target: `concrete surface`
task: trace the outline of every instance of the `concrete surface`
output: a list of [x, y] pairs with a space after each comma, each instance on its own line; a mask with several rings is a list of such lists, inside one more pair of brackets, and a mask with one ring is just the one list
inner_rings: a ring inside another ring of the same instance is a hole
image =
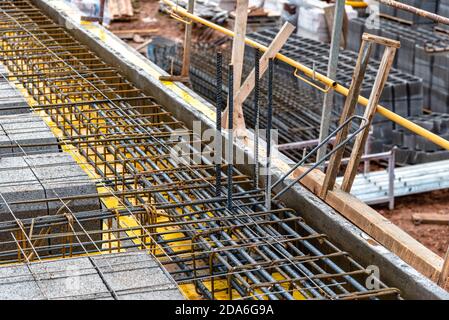
[[74, 258], [12, 266], [0, 267], [0, 300], [7, 300], [17, 299], [22, 300], [65, 299], [80, 299], [84, 300], [99, 299], [113, 299], [115, 294], [117, 299], [158, 300], [164, 299], [173, 300], [185, 300], [174, 281], [161, 267], [152, 256], [142, 252], [119, 253], [86, 257]]
[[57, 142], [57, 140], [40, 116], [30, 113], [23, 113], [14, 115], [0, 116], [0, 157], [6, 157], [18, 155], [26, 155], [55, 152], [59, 152], [58, 145], [35, 146], [25, 147], [23, 145], [42, 144], [49, 144]]

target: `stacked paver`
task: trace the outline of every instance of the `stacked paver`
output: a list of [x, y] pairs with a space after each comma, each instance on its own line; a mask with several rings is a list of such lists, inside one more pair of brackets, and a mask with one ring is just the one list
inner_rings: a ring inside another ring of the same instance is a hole
[[[396, 153], [396, 158], [398, 163], [407, 164], [416, 164], [449, 159], [449, 151], [442, 149], [428, 140], [409, 131], [402, 128], [398, 128], [392, 131], [393, 144], [399, 146]], [[408, 118], [408, 120], [412, 121], [420, 126], [433, 132], [445, 139], [449, 139], [449, 114], [432, 113], [432, 114], [417, 116]], [[386, 149], [390, 149], [392, 146], [385, 146]]]
[[[0, 67], [0, 196], [0, 222], [39, 217], [53, 215], [58, 212], [79, 212], [100, 209], [99, 199], [95, 197], [62, 201], [57, 199], [74, 196], [95, 195], [97, 191], [95, 184], [79, 166], [69, 154], [60, 152], [57, 140], [49, 128], [38, 115], [32, 113], [25, 98], [6, 78], [6, 70]], [[0, 243], [1, 251], [17, 248], [11, 234], [3, 232], [0, 236]], [[89, 222], [82, 224], [86, 230], [98, 230], [102, 227], [99, 220], [93, 223]], [[87, 250], [92, 250], [93, 246], [86, 245]], [[95, 234], [94, 239], [98, 240], [100, 236]], [[56, 199], [52, 201], [42, 201], [45, 199]], [[85, 236], [80, 240], [86, 240]], [[0, 257], [4, 259], [8, 257]]]
[[174, 281], [159, 265], [154, 258], [144, 252], [120, 253], [33, 263], [26, 265], [17, 265], [0, 268], [0, 300], [60, 300], [64, 299], [105, 300], [119, 299], [128, 300], [185, 300]]

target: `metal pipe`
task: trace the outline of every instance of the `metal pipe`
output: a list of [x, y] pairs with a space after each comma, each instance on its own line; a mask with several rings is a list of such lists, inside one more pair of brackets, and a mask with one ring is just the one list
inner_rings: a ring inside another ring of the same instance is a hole
[[[336, 0], [333, 23], [329, 59], [327, 71], [327, 77], [331, 79], [336, 79], [338, 64], [343, 22], [343, 18], [345, 14], [345, 0]], [[334, 94], [333, 90], [329, 90], [324, 96], [319, 138], [320, 142], [324, 140], [328, 136], [329, 132], [333, 104]], [[327, 153], [326, 145], [325, 145], [317, 151], [317, 159], [319, 160]]]
[[382, 3], [398, 9], [410, 12], [419, 16], [433, 20], [436, 22], [441, 23], [447, 25], [449, 25], [449, 18], [424, 10], [396, 1], [392, 0], [377, 0]]

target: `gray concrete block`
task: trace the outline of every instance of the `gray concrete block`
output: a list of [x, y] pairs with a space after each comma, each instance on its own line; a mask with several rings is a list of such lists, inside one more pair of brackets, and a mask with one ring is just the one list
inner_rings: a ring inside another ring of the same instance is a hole
[[[29, 200], [38, 200], [52, 198], [59, 198], [89, 194], [96, 194], [96, 186], [72, 158], [68, 153], [54, 153], [45, 155], [34, 155], [22, 157], [14, 157], [0, 158], [0, 193], [3, 198], [0, 197], [0, 221], [11, 221], [16, 218], [23, 219], [55, 214], [61, 207], [67, 212], [79, 212], [100, 209], [100, 201], [95, 198], [74, 200], [65, 204], [61, 201], [12, 204], [14, 202]], [[82, 227], [78, 224], [74, 226], [75, 231], [90, 230], [100, 230], [102, 221], [97, 220], [83, 222]], [[89, 251], [97, 249], [91, 243], [100, 239], [102, 235], [98, 234], [90, 238], [86, 235], [79, 236], [80, 241], [87, 243], [84, 247]], [[1, 251], [15, 249], [14, 240], [9, 233], [0, 233], [0, 240], [9, 241], [9, 245], [5, 244], [1, 246]], [[53, 238], [49, 244], [61, 244], [62, 238]], [[62, 225], [51, 229], [54, 234], [61, 232]], [[83, 252], [82, 248], [78, 246], [73, 250], [77, 252]], [[43, 250], [39, 255], [45, 255], [51, 253]], [[34, 231], [38, 233], [39, 229]]]
[[48, 214], [48, 209], [46, 203], [20, 204], [11, 204], [11, 202], [38, 199], [43, 199], [46, 195], [44, 187], [38, 181], [35, 176], [22, 157], [11, 157], [7, 158], [0, 158], [0, 221], [14, 220], [11, 210], [17, 218], [30, 218], [35, 216]]
[[[61, 198], [75, 195], [92, 194], [96, 193], [96, 186], [88, 176], [73, 159], [70, 154], [64, 153], [54, 153], [50, 154], [35, 155], [23, 157], [33, 170], [36, 176], [45, 188], [47, 197], [52, 198]], [[99, 202], [96, 198], [86, 199], [74, 200], [67, 206], [75, 212], [99, 209]], [[49, 203], [49, 212], [51, 214], [60, 208], [62, 203], [59, 201]]]
[[57, 140], [51, 131], [39, 116], [31, 113], [23, 114], [4, 116], [0, 116], [0, 156], [4, 157], [31, 154], [47, 153], [59, 151], [58, 145], [34, 146], [25, 147], [26, 145], [55, 143]]
[[30, 264], [30, 268], [43, 295], [48, 299], [92, 299], [104, 296], [108, 296], [108, 290], [91, 263], [88, 258], [79, 258], [81, 259], [58, 260], [47, 263], [36, 263]]
[[61, 260], [30, 263], [28, 266], [20, 265], [0, 267], [0, 298], [5, 300], [16, 299], [22, 300], [43, 299], [89, 299], [108, 300], [113, 298], [111, 290], [121, 299], [161, 300], [159, 299], [181, 300], [185, 299], [172, 278], [158, 264], [153, 257], [143, 252], [131, 252], [129, 253], [119, 253], [88, 257], [71, 258]]
[[41, 300], [45, 298], [41, 292], [37, 283], [35, 283], [32, 275], [29, 270], [27, 266], [23, 265], [16, 265], [14, 266], [4, 267], [0, 268], [0, 300]]

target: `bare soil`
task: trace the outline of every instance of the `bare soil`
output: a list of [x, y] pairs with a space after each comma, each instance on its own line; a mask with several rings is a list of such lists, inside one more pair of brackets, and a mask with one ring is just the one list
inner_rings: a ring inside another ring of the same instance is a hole
[[[109, 27], [112, 32], [120, 30], [126, 30], [157, 29], [148, 35], [142, 37], [146, 39], [153, 36], [162, 36], [177, 41], [182, 42], [184, 37], [184, 28], [185, 24], [176, 20], [165, 13], [159, 12], [159, 0], [137, 0], [135, 15], [131, 21], [113, 21]], [[196, 42], [201, 35], [206, 31], [206, 27], [194, 25], [192, 35], [192, 41]], [[208, 39], [212, 41], [223, 36], [217, 32], [214, 32], [208, 36]], [[141, 44], [131, 40], [125, 40], [133, 47], [139, 46]]]
[[441, 190], [428, 193], [399, 198], [396, 199], [395, 209], [390, 211], [384, 206], [375, 206], [374, 208], [380, 213], [420, 242], [437, 254], [443, 257], [449, 245], [449, 225], [422, 224], [416, 225], [413, 223], [412, 214], [417, 213], [449, 214], [449, 190]]

